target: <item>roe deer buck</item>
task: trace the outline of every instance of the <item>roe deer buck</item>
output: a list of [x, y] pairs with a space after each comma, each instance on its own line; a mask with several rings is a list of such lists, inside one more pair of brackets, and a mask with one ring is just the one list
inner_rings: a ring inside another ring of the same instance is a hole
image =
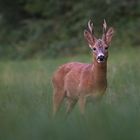
[[76, 62], [67, 63], [59, 67], [55, 73], [54, 73], [52, 81], [54, 89], [53, 102], [53, 114], [55, 115], [64, 99], [65, 98], [67, 102], [67, 113], [69, 113], [73, 108], [74, 106], [78, 101], [80, 109], [81, 113], [84, 113], [85, 105], [87, 100], [90, 99], [97, 99], [101, 97], [104, 94], [107, 87], [107, 68], [108, 48], [110, 43], [114, 32], [113, 28], [111, 26], [107, 31], [107, 25], [105, 20], [104, 19], [103, 28], [103, 34], [101, 39], [97, 39], [94, 34], [93, 29], [93, 23], [91, 23], [91, 19], [88, 23], [88, 30], [84, 30], [84, 36], [88, 43], [88, 44], [92, 51], [93, 57], [93, 61], [91, 64], [87, 64]]

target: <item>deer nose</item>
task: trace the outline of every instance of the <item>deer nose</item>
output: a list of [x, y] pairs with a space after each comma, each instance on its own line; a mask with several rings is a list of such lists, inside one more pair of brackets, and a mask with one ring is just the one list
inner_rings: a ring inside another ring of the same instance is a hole
[[96, 58], [100, 61], [104, 61], [105, 57], [103, 54], [101, 55], [100, 55]]

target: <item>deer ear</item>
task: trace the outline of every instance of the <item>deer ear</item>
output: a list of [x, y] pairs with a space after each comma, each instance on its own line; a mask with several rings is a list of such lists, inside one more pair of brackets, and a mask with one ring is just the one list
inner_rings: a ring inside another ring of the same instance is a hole
[[89, 31], [85, 30], [84, 32], [84, 36], [87, 41], [89, 45], [89, 46], [93, 46], [95, 43], [95, 38]]
[[114, 33], [114, 29], [111, 27], [110, 27], [107, 32], [105, 36], [105, 40], [108, 45], [111, 41]]

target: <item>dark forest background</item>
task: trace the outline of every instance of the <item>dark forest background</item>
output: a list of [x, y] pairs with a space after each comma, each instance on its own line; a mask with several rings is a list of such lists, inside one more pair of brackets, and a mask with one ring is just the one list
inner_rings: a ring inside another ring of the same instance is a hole
[[24, 59], [35, 58], [37, 57], [42, 58], [64, 56], [70, 56], [79, 53], [84, 53], [88, 50], [85, 46], [85, 41], [83, 35], [83, 30], [86, 28], [88, 20], [91, 19], [94, 21], [95, 31], [100, 36], [102, 32], [102, 25], [103, 19], [107, 19], [106, 20], [109, 26], [113, 26], [115, 29], [114, 46], [117, 47], [129, 46], [134, 47], [140, 46], [140, 38], [139, 40], [140, 32], [140, 0], [76, 0], [15, 0], [0, 0], [0, 59]]

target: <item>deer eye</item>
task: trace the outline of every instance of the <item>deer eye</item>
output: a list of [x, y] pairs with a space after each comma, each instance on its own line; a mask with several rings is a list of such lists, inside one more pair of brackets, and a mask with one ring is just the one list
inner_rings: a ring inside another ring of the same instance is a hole
[[94, 46], [93, 50], [95, 51], [96, 49]]
[[105, 50], [108, 50], [108, 47], [105, 47]]

